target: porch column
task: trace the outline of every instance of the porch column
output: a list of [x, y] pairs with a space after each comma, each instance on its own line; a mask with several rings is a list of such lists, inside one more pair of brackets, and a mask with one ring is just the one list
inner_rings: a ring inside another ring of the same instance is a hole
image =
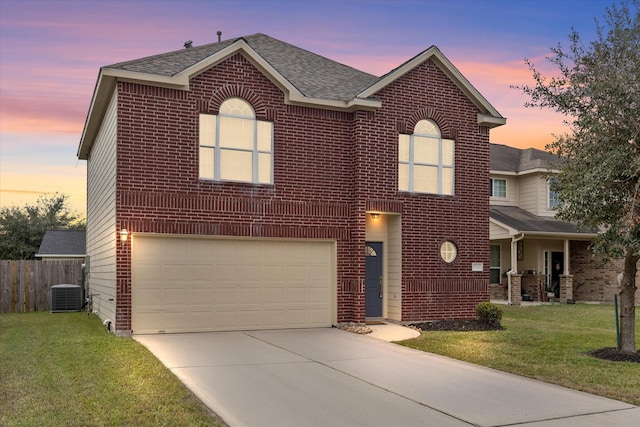
[[561, 303], [566, 303], [569, 301], [573, 302], [573, 277], [570, 273], [570, 255], [569, 251], [570, 247], [568, 239], [564, 239], [564, 271], [559, 280], [560, 280], [559, 299]]
[[521, 283], [522, 275], [518, 274], [511, 274], [511, 286], [510, 293], [511, 291], [510, 299], [512, 305], [520, 305], [522, 300], [521, 291]]
[[567, 276], [570, 275], [570, 254], [569, 252], [570, 248], [570, 244], [569, 246], [570, 241], [566, 238], [564, 241], [564, 270], [563, 274]]
[[573, 275], [560, 275], [560, 282], [559, 299], [561, 303], [566, 303], [569, 301], [573, 302]]

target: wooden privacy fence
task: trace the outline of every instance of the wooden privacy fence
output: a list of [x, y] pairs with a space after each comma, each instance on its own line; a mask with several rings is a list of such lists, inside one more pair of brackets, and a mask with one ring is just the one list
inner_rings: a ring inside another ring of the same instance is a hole
[[82, 285], [83, 274], [82, 269], [83, 260], [1, 260], [0, 265], [0, 313], [14, 312], [47, 311], [51, 310], [51, 286], [62, 284]]

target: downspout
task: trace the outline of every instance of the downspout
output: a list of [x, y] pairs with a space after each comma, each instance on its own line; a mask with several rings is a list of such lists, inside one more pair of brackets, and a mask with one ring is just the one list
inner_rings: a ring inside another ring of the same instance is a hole
[[511, 295], [511, 286], [512, 288], [511, 275], [513, 274], [517, 274], [517, 242], [521, 240], [525, 237], [524, 233], [520, 233], [520, 236], [516, 235], [512, 236], [511, 247], [511, 270], [507, 272], [508, 282], [508, 304], [510, 305], [512, 304]]

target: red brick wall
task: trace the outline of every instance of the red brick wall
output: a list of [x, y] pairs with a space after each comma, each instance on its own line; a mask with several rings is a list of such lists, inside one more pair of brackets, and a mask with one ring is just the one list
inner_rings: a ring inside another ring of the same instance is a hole
[[[391, 200], [402, 207], [403, 268], [402, 320], [407, 321], [444, 318], [467, 318], [475, 316], [475, 304], [489, 300], [489, 261], [488, 244], [489, 238], [488, 203], [489, 143], [488, 129], [477, 127], [477, 110], [471, 103], [433, 62], [427, 61], [375, 95], [382, 100], [383, 109], [364, 117], [358, 122], [361, 138], [357, 158], [362, 167], [357, 193], [367, 199]], [[399, 132], [411, 132], [418, 121], [427, 118], [434, 120], [440, 128], [443, 137], [455, 139], [455, 196], [402, 193], [397, 191], [397, 144]], [[458, 249], [458, 257], [449, 265], [440, 259], [440, 244], [446, 240], [454, 241]], [[485, 272], [473, 273], [470, 266], [474, 262], [483, 262]]]
[[[576, 301], [614, 302], [614, 294], [619, 294], [620, 290], [617, 279], [618, 274], [622, 273], [624, 269], [624, 259], [616, 259], [606, 264], [593, 254], [589, 247], [590, 242], [576, 241], [570, 241], [570, 262], [571, 270], [570, 272], [573, 276], [573, 296]], [[640, 292], [636, 291], [636, 304], [640, 305]], [[640, 274], [635, 280], [640, 284]]]
[[[403, 320], [473, 317], [476, 302], [488, 300], [488, 199], [489, 131], [477, 127], [476, 109], [456, 87], [430, 62], [411, 72], [376, 95], [383, 101], [383, 108], [376, 112], [348, 113], [284, 105], [282, 92], [238, 53], [217, 66], [192, 79], [189, 92], [119, 82], [118, 86], [117, 227], [139, 232], [298, 238], [329, 238], [338, 241], [338, 321], [364, 321], [364, 265], [365, 211], [373, 202], [393, 207], [402, 214], [403, 252]], [[198, 180], [198, 113], [214, 113], [227, 96], [241, 96], [250, 101], [259, 119], [274, 120], [274, 186], [204, 181]], [[421, 118], [433, 118], [442, 129], [443, 137], [456, 138], [456, 171], [455, 196], [417, 195], [397, 193], [397, 132], [411, 128]], [[130, 329], [130, 254], [128, 245], [118, 247], [118, 291], [116, 329]], [[439, 248], [443, 240], [453, 240], [458, 247], [458, 258], [451, 265], [440, 261]], [[484, 262], [485, 273], [471, 273], [471, 262]]]

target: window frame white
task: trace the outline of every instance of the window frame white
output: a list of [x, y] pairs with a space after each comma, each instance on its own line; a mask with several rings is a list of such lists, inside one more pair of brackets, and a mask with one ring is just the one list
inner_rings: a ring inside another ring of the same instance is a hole
[[456, 260], [458, 253], [457, 245], [453, 241], [448, 240], [441, 242], [440, 249], [440, 256], [443, 261], [448, 264], [452, 263]]
[[[198, 156], [199, 166], [198, 175], [200, 180], [210, 180], [224, 182], [240, 182], [261, 185], [273, 185], [274, 177], [273, 167], [274, 163], [273, 149], [274, 139], [274, 122], [258, 120], [255, 116], [255, 112], [252, 105], [247, 101], [238, 97], [229, 97], [222, 103], [218, 114], [200, 113], [199, 118], [199, 149]], [[224, 121], [229, 119], [234, 120], [245, 120], [251, 122], [251, 129], [252, 133], [249, 148], [237, 147], [222, 140], [221, 131]], [[225, 153], [251, 153], [251, 180], [238, 178], [231, 179], [224, 177], [223, 172], [225, 168], [223, 158]], [[250, 114], [238, 114], [223, 112], [225, 104], [233, 101], [242, 103], [250, 109]], [[213, 154], [213, 173], [203, 174], [203, 153], [208, 152]], [[261, 166], [261, 161], [268, 154], [268, 178], [260, 175], [264, 172]], [[214, 126], [214, 135], [203, 135], [203, 129], [207, 126]], [[268, 150], [261, 146], [262, 137], [268, 138]], [[208, 118], [212, 118], [215, 122], [202, 124]], [[264, 130], [265, 124], [269, 129]]]
[[[398, 138], [398, 183], [397, 187], [399, 191], [421, 194], [433, 194], [449, 196], [455, 195], [455, 162], [456, 142], [452, 139], [442, 138], [440, 130], [438, 126], [433, 120], [427, 119], [422, 119], [414, 126], [414, 132], [410, 134], [400, 134]], [[436, 181], [437, 191], [423, 191], [416, 189], [416, 167], [423, 168], [437, 168], [437, 174]], [[437, 143], [437, 162], [422, 162], [416, 161], [416, 151], [415, 146], [417, 137], [418, 139], [433, 140]], [[443, 160], [445, 142], [451, 144], [451, 157], [450, 165]], [[408, 138], [408, 153], [406, 161], [401, 159], [401, 149], [405, 138]], [[444, 192], [444, 171], [450, 172], [450, 187]], [[416, 130], [425, 125], [434, 129], [434, 134], [420, 133]], [[403, 166], [407, 168], [407, 176], [406, 189], [402, 184], [401, 178]]]
[[[506, 199], [507, 197], [508, 191], [507, 187], [508, 183], [507, 179], [503, 178], [490, 178], [490, 197], [498, 199]], [[497, 182], [504, 182], [504, 196], [498, 195], [496, 195], [496, 188], [498, 188]]]
[[552, 191], [551, 187], [552, 185], [552, 181], [556, 178], [550, 178], [548, 179], [547, 180], [547, 207], [549, 210], [553, 210], [557, 208], [561, 203], [559, 197], [559, 193], [555, 191]]

